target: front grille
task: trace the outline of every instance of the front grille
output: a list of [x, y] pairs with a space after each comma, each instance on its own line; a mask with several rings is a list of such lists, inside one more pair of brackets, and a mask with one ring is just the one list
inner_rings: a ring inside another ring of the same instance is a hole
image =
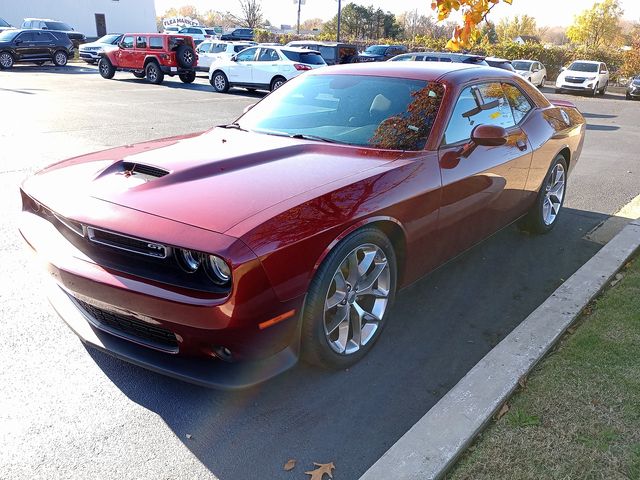
[[75, 302], [94, 320], [93, 324], [98, 328], [114, 335], [124, 337], [153, 348], [173, 353], [178, 352], [178, 343], [174, 333], [166, 329], [153, 325], [149, 324], [134, 317], [118, 314], [101, 309], [78, 299], [74, 298]]
[[157, 258], [165, 259], [168, 255], [168, 248], [164, 245], [137, 238], [111, 232], [91, 227], [87, 227], [87, 235], [90, 241], [103, 245], [126, 251]]
[[566, 77], [565, 80], [569, 83], [582, 83], [586, 80], [584, 78], [574, 77]]

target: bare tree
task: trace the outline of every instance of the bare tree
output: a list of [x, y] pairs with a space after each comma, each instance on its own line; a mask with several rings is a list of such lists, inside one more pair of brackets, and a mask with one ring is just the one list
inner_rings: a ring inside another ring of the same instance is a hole
[[261, 5], [259, 0], [239, 0], [241, 12], [241, 16], [234, 16], [238, 23], [245, 27], [252, 28], [259, 28], [263, 23], [263, 14]]

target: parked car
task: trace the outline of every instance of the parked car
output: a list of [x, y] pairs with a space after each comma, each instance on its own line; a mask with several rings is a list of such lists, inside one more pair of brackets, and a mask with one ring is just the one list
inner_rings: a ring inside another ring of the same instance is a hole
[[505, 59], [501, 58], [491, 57], [485, 57], [485, 60], [489, 66], [506, 70], [513, 72], [516, 72], [510, 60]]
[[287, 81], [307, 71], [326, 66], [325, 62], [319, 52], [306, 49], [291, 47], [265, 47], [257, 46], [243, 50], [229, 59], [221, 59], [211, 64], [209, 72], [209, 79], [211, 84], [217, 92], [223, 93], [234, 87], [243, 87], [250, 91], [258, 89], [272, 91], [276, 90]]
[[532, 60], [513, 60], [512, 65], [516, 72], [517, 73], [538, 87], [542, 87], [546, 81], [547, 75], [546, 67], [540, 62]]
[[310, 71], [267, 96], [234, 122], [205, 132], [121, 147], [60, 162], [35, 174], [21, 185], [21, 233], [51, 275], [51, 304], [84, 343], [142, 367], [198, 384], [222, 388], [241, 388], [257, 384], [293, 366], [299, 355], [308, 362], [343, 370], [364, 357], [384, 332], [397, 291], [513, 221], [530, 232], [547, 233], [562, 219], [567, 177], [578, 163], [585, 132], [585, 119], [569, 101], [550, 102], [529, 82], [507, 71], [454, 63], [394, 63], [338, 66]]
[[640, 98], [640, 74], [630, 80], [626, 90], [626, 99], [629, 100], [631, 99]]
[[196, 78], [197, 55], [195, 51], [195, 45], [192, 37], [185, 35], [152, 34], [144, 33], [138, 34], [128, 33], [123, 36], [116, 50], [105, 51], [102, 55], [98, 65], [99, 71], [103, 78], [112, 79], [116, 71], [130, 71], [137, 78], [145, 78], [150, 82], [156, 84], [162, 83], [165, 75], [173, 76], [177, 74], [183, 83], [192, 83]]
[[385, 61], [396, 56], [407, 52], [408, 50], [406, 46], [402, 45], [371, 45], [363, 53], [358, 54], [358, 62], [376, 62]]
[[23, 29], [39, 29], [65, 33], [74, 43], [76, 47], [81, 43], [86, 42], [86, 37], [83, 33], [77, 32], [72, 27], [65, 23], [57, 20], [33, 18], [25, 18], [21, 27]]
[[11, 25], [2, 18], [0, 18], [0, 33], [6, 30], [11, 30], [16, 28]]
[[33, 63], [41, 65], [48, 61], [52, 62], [57, 66], [66, 66], [69, 57], [74, 57], [74, 45], [65, 33], [57, 32], [48, 32], [40, 30], [21, 30], [15, 29], [0, 32], [0, 68], [5, 69], [12, 68], [15, 63]]
[[122, 38], [122, 34], [109, 34], [100, 38], [94, 42], [82, 44], [79, 48], [79, 57], [89, 64], [94, 64], [98, 62], [104, 52], [118, 49], [118, 44]]
[[161, 33], [168, 34], [176, 34], [184, 27], [180, 26], [173, 25], [171, 26], [164, 27], [163, 32]]
[[328, 65], [352, 63], [358, 62], [358, 53], [356, 45], [346, 43], [336, 42], [301, 41], [300, 41], [288, 42], [287, 46], [290, 47], [306, 48], [312, 50], [318, 51]]
[[232, 42], [213, 40], [211, 41], [206, 41], [197, 46], [197, 52], [199, 57], [198, 64], [198, 70], [204, 71], [208, 71], [212, 63], [221, 59], [229, 59], [234, 55], [245, 49], [255, 45], [255, 42]]
[[564, 91], [577, 91], [589, 93], [593, 96], [599, 93], [603, 96], [608, 86], [609, 80], [609, 72], [605, 63], [596, 61], [580, 60], [570, 64], [568, 68], [563, 67], [557, 78], [555, 92], [560, 93]]
[[476, 65], [482, 65], [486, 66], [488, 65], [485, 61], [483, 56], [468, 54], [441, 52], [412, 52], [398, 55], [388, 60], [391, 61], [421, 61], [444, 62], [466, 63]]
[[254, 41], [254, 33], [253, 29], [249, 28], [237, 28], [229, 33], [223, 34], [220, 37], [221, 40], [230, 41]]
[[194, 40], [195, 44], [197, 45], [204, 41], [208, 39], [216, 39], [217, 37], [215, 30], [212, 28], [203, 27], [189, 26], [190, 27], [185, 27], [179, 30], [179, 34], [191, 36]]

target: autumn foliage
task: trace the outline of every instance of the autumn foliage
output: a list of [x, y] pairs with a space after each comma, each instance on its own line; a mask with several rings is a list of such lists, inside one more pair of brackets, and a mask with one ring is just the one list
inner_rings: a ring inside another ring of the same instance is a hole
[[461, 11], [462, 15], [462, 25], [457, 25], [452, 37], [447, 44], [447, 49], [457, 51], [463, 48], [467, 48], [472, 44], [477, 41], [480, 36], [480, 30], [478, 26], [486, 17], [489, 12], [493, 7], [501, 2], [511, 4], [513, 0], [432, 0], [431, 8], [437, 12], [439, 21], [447, 19], [453, 11]]

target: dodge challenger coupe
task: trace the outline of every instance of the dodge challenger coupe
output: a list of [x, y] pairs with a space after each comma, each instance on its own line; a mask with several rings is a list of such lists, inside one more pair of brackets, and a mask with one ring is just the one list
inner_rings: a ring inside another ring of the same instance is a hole
[[583, 144], [586, 121], [571, 102], [549, 101], [523, 78], [505, 70], [457, 63], [389, 62], [339, 66], [307, 72], [261, 100], [235, 122], [200, 133], [120, 147], [60, 162], [41, 171], [22, 183], [21, 234], [47, 267], [52, 277], [50, 299], [54, 308], [86, 344], [143, 367], [205, 386], [233, 389], [255, 385], [293, 366], [299, 357], [326, 368], [346, 368], [370, 351], [386, 324], [397, 291], [513, 221], [529, 232], [546, 233], [556, 225], [565, 195], [567, 177], [577, 163]]

